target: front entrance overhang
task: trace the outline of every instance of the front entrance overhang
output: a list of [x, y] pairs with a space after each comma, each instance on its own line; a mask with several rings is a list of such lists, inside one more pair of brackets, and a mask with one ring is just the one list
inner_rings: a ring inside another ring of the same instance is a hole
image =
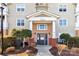
[[53, 21], [57, 20], [57, 18], [51, 17], [33, 17], [28, 19], [30, 20], [28, 21]]
[[[41, 12], [37, 12], [33, 14], [29, 15], [26, 17], [30, 23], [30, 25], [29, 29], [32, 30], [33, 30], [33, 27], [32, 26], [35, 21], [48, 21], [46, 22], [51, 21], [52, 25], [52, 38], [56, 38], [56, 21], [58, 20], [59, 16], [55, 14], [45, 11], [39, 11]], [[34, 35], [34, 34], [33, 33], [33, 35]]]

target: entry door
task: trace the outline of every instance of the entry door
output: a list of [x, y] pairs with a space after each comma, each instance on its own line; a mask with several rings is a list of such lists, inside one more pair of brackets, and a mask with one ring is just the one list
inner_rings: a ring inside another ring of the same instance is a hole
[[37, 36], [37, 44], [40, 45], [47, 45], [47, 34], [42, 33], [38, 33]]

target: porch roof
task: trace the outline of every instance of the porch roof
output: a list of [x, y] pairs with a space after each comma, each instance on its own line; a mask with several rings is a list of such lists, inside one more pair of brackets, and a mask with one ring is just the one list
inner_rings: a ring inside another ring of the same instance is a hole
[[59, 15], [46, 11], [42, 10], [38, 12], [36, 12], [34, 13], [26, 16], [26, 18], [38, 17], [40, 15], [45, 15], [46, 17], [50, 17], [59, 18], [60, 16]]

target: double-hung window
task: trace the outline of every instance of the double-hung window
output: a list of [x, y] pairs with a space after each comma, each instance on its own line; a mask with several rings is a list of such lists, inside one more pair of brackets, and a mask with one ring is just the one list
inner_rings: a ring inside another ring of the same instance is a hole
[[37, 30], [47, 30], [47, 24], [38, 24], [37, 26]]
[[67, 10], [67, 6], [65, 5], [59, 5], [59, 10], [58, 8], [59, 12], [66, 12]]
[[62, 20], [59, 20], [59, 25], [62, 26], [67, 26], [68, 24], [68, 20], [64, 19], [60, 19]]
[[19, 12], [24, 12], [25, 10], [25, 4], [17, 4], [16, 7], [16, 11]]
[[18, 26], [24, 26], [24, 19], [17, 19], [17, 23], [16, 21], [17, 25]]

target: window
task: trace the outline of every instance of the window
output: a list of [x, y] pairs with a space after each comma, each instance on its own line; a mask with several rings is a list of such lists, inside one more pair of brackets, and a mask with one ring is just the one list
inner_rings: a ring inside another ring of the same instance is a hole
[[25, 4], [17, 4], [16, 7], [16, 11], [19, 12], [24, 12], [25, 8]]
[[66, 12], [67, 10], [67, 6], [65, 5], [59, 5], [59, 10], [58, 8], [59, 12]]
[[63, 19], [59, 20], [59, 25], [62, 26], [67, 26], [68, 25], [68, 21], [66, 19]]
[[24, 26], [24, 20], [21, 20], [21, 26]]
[[24, 19], [18, 19], [17, 22], [17, 26], [24, 26]]
[[47, 24], [40, 24], [38, 25], [37, 26], [37, 30], [47, 30]]
[[17, 26], [20, 26], [20, 20], [17, 20]]

